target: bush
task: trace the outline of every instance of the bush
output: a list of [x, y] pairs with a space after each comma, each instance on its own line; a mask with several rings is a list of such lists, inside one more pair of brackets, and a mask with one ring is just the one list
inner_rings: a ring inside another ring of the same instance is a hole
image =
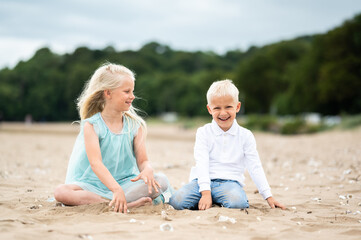
[[264, 131], [279, 132], [280, 126], [277, 117], [272, 115], [249, 115], [245, 118], [243, 126], [249, 129], [256, 130]]

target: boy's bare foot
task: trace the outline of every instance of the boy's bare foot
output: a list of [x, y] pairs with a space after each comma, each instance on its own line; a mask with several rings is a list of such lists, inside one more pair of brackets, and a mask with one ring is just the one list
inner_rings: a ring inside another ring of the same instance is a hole
[[143, 206], [149, 203], [152, 203], [152, 199], [149, 197], [143, 197], [139, 199], [129, 203], [127, 203], [127, 207], [130, 208], [134, 208], [138, 207]]

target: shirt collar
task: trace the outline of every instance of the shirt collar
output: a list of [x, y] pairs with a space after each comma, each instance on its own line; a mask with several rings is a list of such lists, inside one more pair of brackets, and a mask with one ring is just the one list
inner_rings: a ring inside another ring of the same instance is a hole
[[234, 121], [230, 129], [227, 131], [226, 132], [221, 129], [215, 121], [216, 120], [212, 120], [211, 126], [213, 131], [217, 136], [225, 133], [233, 135], [236, 135], [237, 133], [237, 126], [238, 124], [235, 118]]

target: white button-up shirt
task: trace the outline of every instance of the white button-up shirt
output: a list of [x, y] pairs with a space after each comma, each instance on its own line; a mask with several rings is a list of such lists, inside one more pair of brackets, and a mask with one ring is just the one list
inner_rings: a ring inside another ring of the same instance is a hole
[[196, 166], [191, 169], [190, 178], [189, 180], [198, 179], [199, 191], [210, 190], [210, 179], [221, 179], [236, 180], [244, 187], [244, 172], [246, 169], [257, 187], [259, 192], [265, 199], [272, 196], [269, 184], [268, 184], [256, 147], [256, 142], [254, 136], [251, 131], [238, 125], [235, 119], [230, 129], [225, 132], [220, 128], [214, 120], [211, 122], [197, 129], [196, 139], [194, 149], [194, 157], [196, 161]]

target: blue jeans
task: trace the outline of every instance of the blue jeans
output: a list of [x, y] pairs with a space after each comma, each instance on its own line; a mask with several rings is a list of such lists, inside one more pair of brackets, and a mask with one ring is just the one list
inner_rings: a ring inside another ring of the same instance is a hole
[[[241, 209], [248, 208], [249, 206], [247, 197], [242, 187], [238, 182], [233, 180], [213, 179], [210, 186], [211, 188], [212, 203], [228, 208], [237, 208]], [[189, 183], [185, 185], [175, 193], [174, 193], [170, 199], [169, 204], [173, 206], [176, 210], [181, 210], [185, 209], [196, 210], [198, 209], [198, 203], [202, 195], [199, 191], [199, 187], [196, 178]]]

